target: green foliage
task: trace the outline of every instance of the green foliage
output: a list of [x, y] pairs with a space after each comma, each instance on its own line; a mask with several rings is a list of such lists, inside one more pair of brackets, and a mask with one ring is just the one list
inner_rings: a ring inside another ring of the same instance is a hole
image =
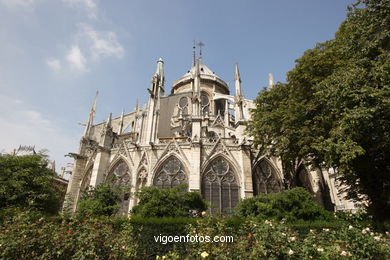
[[82, 217], [101, 216], [112, 216], [116, 214], [120, 208], [119, 204], [121, 201], [122, 188], [114, 187], [108, 183], [104, 183], [99, 185], [95, 187], [91, 187], [83, 193], [77, 207], [77, 215]]
[[334, 167], [349, 187], [348, 194], [351, 199], [361, 199], [360, 194], [366, 195], [369, 201], [368, 211], [380, 220], [389, 219], [390, 215], [389, 197], [390, 197], [390, 38], [390, 0], [364, 0], [352, 6], [346, 20], [341, 25], [334, 39], [320, 44], [304, 53], [297, 61], [296, 67], [288, 73], [286, 85], [280, 83], [268, 90], [264, 90], [259, 93], [248, 129], [255, 138], [255, 142], [263, 151], [282, 158], [283, 167], [290, 184], [294, 184], [294, 175], [298, 165], [303, 160], [309, 161], [316, 167]]
[[[112, 217], [102, 217], [93, 219], [81, 218], [46, 217], [32, 212], [23, 212], [10, 217], [4, 218], [0, 226], [0, 259], [157, 259], [189, 259], [201, 259], [202, 255], [210, 259], [373, 259], [390, 259], [390, 238], [389, 234], [374, 232], [371, 227], [358, 227], [340, 223], [336, 225], [323, 222], [292, 224], [286, 225], [277, 221], [253, 219], [238, 219], [211, 217], [193, 218], [133, 218], [129, 219]], [[233, 236], [233, 243], [216, 243], [208, 242], [170, 243], [164, 244], [155, 241], [154, 236], [178, 235], [216, 236]], [[297, 232], [303, 228], [310, 228], [304, 232]]]
[[284, 219], [289, 222], [293, 222], [299, 220], [311, 221], [320, 220], [332, 220], [333, 218], [332, 214], [319, 205], [314, 199], [312, 195], [303, 188], [296, 188], [279, 193], [263, 194], [240, 201], [235, 210], [235, 214], [239, 217], [256, 217], [260, 219], [273, 219], [280, 220]]
[[170, 251], [174, 251], [183, 254], [186, 252], [187, 243], [166, 243], [156, 242], [155, 238], [158, 236], [183, 236], [187, 235], [186, 229], [187, 225], [195, 223], [194, 219], [181, 217], [175, 218], [160, 217], [158, 218], [146, 218], [137, 216], [131, 218], [126, 226], [127, 230], [131, 230], [131, 238], [135, 241], [134, 246], [138, 259], [155, 259], [157, 255], [165, 255]]
[[207, 203], [198, 192], [187, 192], [187, 186], [183, 185], [179, 185], [169, 189], [162, 189], [155, 187], [144, 187], [138, 194], [139, 203], [132, 209], [132, 215], [144, 217], [189, 217], [191, 212], [195, 212], [199, 213], [207, 209]]
[[34, 155], [19, 156], [7, 155], [0, 156], [0, 209], [12, 207], [36, 210], [52, 214], [57, 213], [61, 205], [62, 196], [61, 191], [56, 188], [53, 184], [53, 178], [55, 174], [52, 170], [47, 168], [47, 160], [46, 156], [39, 154]]

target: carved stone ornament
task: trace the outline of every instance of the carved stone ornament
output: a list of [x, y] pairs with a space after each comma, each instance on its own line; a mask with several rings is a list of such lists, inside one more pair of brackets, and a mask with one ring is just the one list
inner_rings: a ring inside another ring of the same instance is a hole
[[240, 196], [239, 191], [240, 188], [238, 183], [239, 183], [231, 166], [224, 158], [220, 157], [211, 162], [204, 172], [202, 179], [202, 194], [207, 201], [211, 204], [211, 208], [209, 209], [211, 213], [215, 212], [224, 214], [229, 212], [231, 210], [238, 204]]
[[154, 186], [156, 186], [162, 188], [171, 188], [177, 185], [182, 184], [186, 184], [188, 183], [188, 179], [183, 167], [182, 163], [176, 158], [172, 155], [171, 157], [167, 159], [157, 172], [153, 182]]
[[265, 194], [280, 192], [283, 190], [283, 186], [282, 181], [278, 180], [276, 172], [273, 168], [266, 160], [262, 160], [257, 166], [255, 169], [254, 176], [254, 181], [255, 193], [258, 194], [264, 193]]
[[211, 183], [219, 183], [217, 184], [226, 183], [235, 183], [236, 181], [235, 177], [230, 168], [230, 166], [228, 162], [221, 158], [219, 158], [213, 162], [204, 176], [205, 181]]
[[126, 163], [122, 161], [123, 162], [119, 162], [110, 172], [107, 178], [107, 180], [111, 182], [115, 186], [119, 186], [130, 185], [131, 183], [131, 174], [128, 167]]

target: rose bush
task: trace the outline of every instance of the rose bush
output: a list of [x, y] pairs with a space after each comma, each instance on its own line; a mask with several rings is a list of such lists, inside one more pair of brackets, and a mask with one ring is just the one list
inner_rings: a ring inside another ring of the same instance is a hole
[[[223, 218], [207, 216], [200, 218], [162, 218], [158, 219], [116, 218], [77, 218], [49, 217], [31, 212], [24, 212], [19, 214], [1, 218], [0, 230], [0, 259], [157, 259], [193, 259], [350, 259], [390, 259], [390, 250], [389, 233], [376, 233], [372, 227], [360, 227], [344, 223], [336, 227], [328, 226], [324, 223], [316, 224], [306, 232], [275, 220], [270, 220]], [[208, 243], [204, 242], [176, 243], [169, 243], [165, 244], [155, 242], [154, 235], [176, 235], [233, 236], [233, 243]]]

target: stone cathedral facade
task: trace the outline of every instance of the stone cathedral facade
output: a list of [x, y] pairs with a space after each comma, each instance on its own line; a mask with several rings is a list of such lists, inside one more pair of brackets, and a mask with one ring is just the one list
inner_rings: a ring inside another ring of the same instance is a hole
[[[114, 185], [130, 185], [131, 192], [123, 194], [122, 203], [119, 214], [128, 215], [132, 207], [137, 204], [137, 198], [133, 194], [143, 187], [152, 185], [162, 188], [169, 188], [179, 184], [187, 184], [189, 191], [199, 191], [211, 204], [210, 213], [228, 213], [241, 199], [264, 193], [279, 192], [285, 189], [283, 173], [280, 160], [260, 153], [252, 146], [252, 138], [245, 133], [245, 122], [251, 119], [250, 109], [255, 107], [253, 101], [245, 98], [242, 90], [239, 70], [236, 63], [234, 78], [235, 92], [231, 94], [227, 83], [205, 65], [200, 57], [196, 59], [194, 55], [191, 69], [173, 84], [167, 94], [164, 76], [164, 61], [160, 58], [157, 62], [157, 69], [151, 80], [151, 86], [147, 89], [149, 96], [148, 103], [141, 108], [137, 104], [134, 111], [114, 118], [110, 114], [107, 121], [94, 124], [93, 120], [96, 108], [96, 97], [93, 105], [77, 153], [69, 153], [74, 159], [74, 166], [68, 187], [67, 193], [71, 200], [71, 207], [75, 212], [81, 192], [91, 186], [110, 181]], [[343, 194], [339, 194], [339, 185], [335, 174], [323, 169], [314, 169], [309, 165], [301, 164], [297, 170], [296, 185], [304, 187], [314, 194], [319, 203], [333, 209], [352, 209], [354, 205], [343, 198]]]

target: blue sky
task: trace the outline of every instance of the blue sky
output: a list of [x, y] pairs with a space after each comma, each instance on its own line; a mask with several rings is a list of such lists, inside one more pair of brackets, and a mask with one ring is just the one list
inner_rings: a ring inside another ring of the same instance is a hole
[[254, 99], [262, 87], [268, 85], [268, 73], [273, 73], [275, 81], [285, 82], [285, 74], [294, 67], [294, 61], [315, 44], [332, 38], [340, 23], [345, 19], [347, 6], [355, 2], [351, 0], [267, 0], [245, 0], [241, 1], [221, 0], [197, 1], [175, 0], [171, 1], [131, 0], [0, 0], [0, 137], [0, 152], [9, 152], [20, 145], [35, 145], [37, 150], [47, 148], [51, 157], [56, 160], [58, 168], [71, 161], [62, 155], [76, 151], [83, 129], [77, 122], [85, 122], [96, 90], [100, 91], [95, 122], [106, 120], [110, 111], [117, 117], [123, 108], [127, 112], [133, 111], [137, 97], [142, 105], [147, 102], [147, 90], [159, 56], [165, 61], [166, 93], [170, 91], [171, 84], [190, 69], [193, 40], [204, 42], [203, 53], [203, 62], [232, 87], [234, 80], [234, 64], [238, 61], [245, 97]]

